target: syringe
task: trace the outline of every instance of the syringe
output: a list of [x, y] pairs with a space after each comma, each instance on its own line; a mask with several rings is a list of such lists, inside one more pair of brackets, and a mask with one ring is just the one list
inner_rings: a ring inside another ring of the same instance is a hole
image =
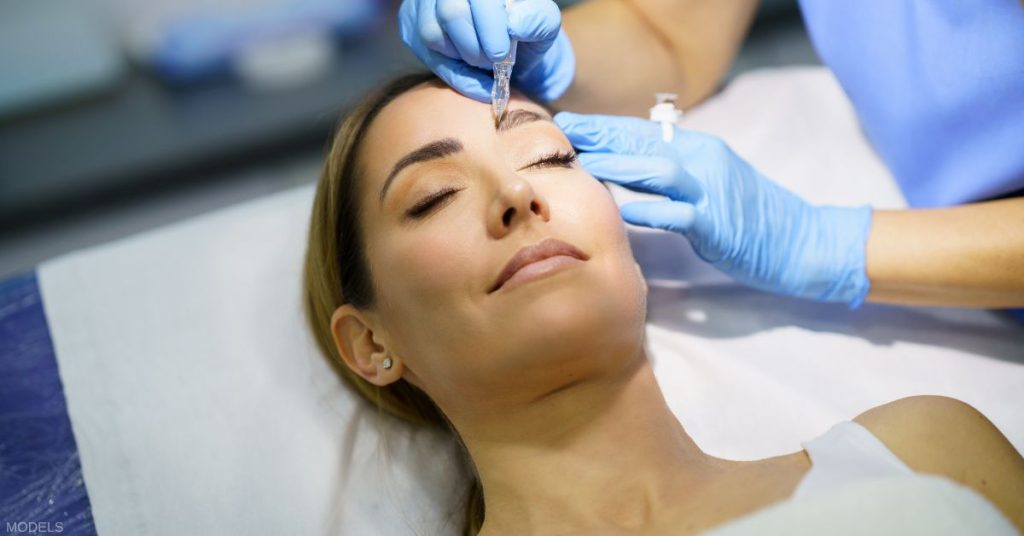
[[[494, 82], [492, 86], [492, 111], [495, 122], [495, 127], [497, 128], [509, 102], [510, 94], [510, 80], [514, 63], [516, 58], [517, 40], [511, 40], [509, 54], [502, 60], [493, 64], [494, 76]], [[507, 11], [510, 8], [513, 0], [506, 0], [505, 5]]]

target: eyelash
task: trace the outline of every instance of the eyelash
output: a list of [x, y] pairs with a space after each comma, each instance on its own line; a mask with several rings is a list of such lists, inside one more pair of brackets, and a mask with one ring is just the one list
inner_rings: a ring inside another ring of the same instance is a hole
[[[407, 211], [407, 216], [412, 219], [419, 219], [434, 209], [439, 206], [440, 202], [462, 189], [455, 187], [446, 187], [416, 204]], [[554, 167], [571, 168], [577, 160], [577, 153], [572, 150], [567, 151], [561, 150], [556, 150], [542, 157], [536, 161], [528, 165], [523, 169], [536, 168], [547, 168]]]
[[577, 159], [577, 153], [573, 150], [563, 151], [565, 150], [555, 150], [526, 167], [530, 168], [539, 167], [543, 168], [552, 167], [560, 167], [569, 168], [573, 166]]
[[448, 197], [455, 192], [461, 190], [461, 188], [451, 187], [446, 187], [435, 194], [419, 202], [407, 211], [407, 216], [413, 219], [418, 219], [436, 207], [443, 199]]

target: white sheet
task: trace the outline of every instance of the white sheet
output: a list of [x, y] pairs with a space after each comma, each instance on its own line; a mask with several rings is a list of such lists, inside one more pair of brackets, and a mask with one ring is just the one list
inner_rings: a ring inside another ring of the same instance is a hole
[[[312, 190], [308, 186], [43, 263], [39, 280], [96, 524], [100, 535], [177, 534], [454, 534], [462, 515], [451, 488], [457, 468], [450, 444], [437, 434], [416, 432], [382, 419], [341, 385], [317, 353], [304, 325], [299, 300], [300, 271]], [[991, 312], [866, 306], [858, 311], [773, 296], [735, 286], [697, 261], [684, 240], [671, 234], [637, 231], [634, 246], [651, 284], [649, 342], [656, 371], [670, 405], [697, 442], [711, 454], [747, 460], [800, 449], [799, 442], [823, 433], [834, 422], [895, 398], [920, 393], [944, 394], [963, 399], [984, 411], [1021, 451], [1024, 444], [1024, 328]], [[764, 172], [814, 201], [900, 206], [903, 201], [885, 170], [862, 139], [845, 98], [829, 74], [818, 68], [749, 73], [682, 123], [720, 134]], [[387, 430], [388, 445], [381, 447], [379, 430]]]

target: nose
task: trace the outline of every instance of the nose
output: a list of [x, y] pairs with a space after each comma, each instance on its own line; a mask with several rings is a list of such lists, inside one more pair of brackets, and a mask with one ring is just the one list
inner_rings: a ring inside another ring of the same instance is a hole
[[537, 217], [546, 222], [550, 220], [550, 208], [547, 202], [532, 186], [530, 182], [516, 175], [499, 182], [499, 191], [488, 218], [488, 232], [495, 238], [500, 238], [510, 233], [516, 226], [524, 224]]

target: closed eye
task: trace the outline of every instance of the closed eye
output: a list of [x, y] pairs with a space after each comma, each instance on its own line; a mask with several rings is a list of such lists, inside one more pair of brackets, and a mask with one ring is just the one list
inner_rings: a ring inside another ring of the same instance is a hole
[[[444, 203], [449, 202], [453, 195], [462, 189], [457, 187], [446, 187], [417, 203], [406, 212], [406, 216], [411, 219], [419, 219], [439, 208]], [[541, 169], [555, 167], [572, 168], [578, 159], [575, 150], [557, 150], [541, 157], [522, 169]]]
[[556, 150], [527, 165], [524, 169], [558, 167], [571, 168], [577, 160], [577, 153], [573, 150]]
[[406, 212], [407, 217], [413, 219], [417, 219], [421, 218], [438, 207], [442, 201], [446, 201], [455, 193], [463, 189], [456, 187], [446, 187], [423, 200], [417, 203]]

